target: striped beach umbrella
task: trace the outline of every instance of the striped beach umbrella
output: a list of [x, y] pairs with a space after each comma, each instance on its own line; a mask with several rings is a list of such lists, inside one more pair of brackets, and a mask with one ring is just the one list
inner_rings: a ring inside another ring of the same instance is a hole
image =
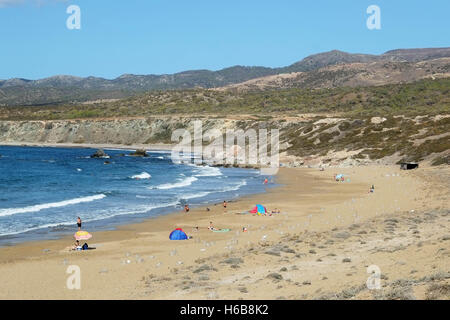
[[74, 236], [76, 240], [89, 240], [92, 236], [91, 234], [86, 231], [79, 231], [75, 233]]

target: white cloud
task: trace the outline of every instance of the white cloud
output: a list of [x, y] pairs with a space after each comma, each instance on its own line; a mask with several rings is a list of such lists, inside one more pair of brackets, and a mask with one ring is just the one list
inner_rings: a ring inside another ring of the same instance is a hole
[[17, 5], [21, 4], [25, 2], [24, 0], [0, 0], [0, 7], [4, 7]]
[[40, 7], [51, 2], [66, 2], [69, 0], [0, 0], [0, 8], [4, 7], [8, 7], [21, 5], [26, 4], [33, 4], [37, 6], [38, 7]]

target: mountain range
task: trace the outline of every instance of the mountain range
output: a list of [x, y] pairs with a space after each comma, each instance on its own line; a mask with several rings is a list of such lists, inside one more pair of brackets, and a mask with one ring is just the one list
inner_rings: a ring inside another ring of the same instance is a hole
[[[16, 78], [5, 80], [0, 80], [0, 106], [12, 106], [43, 105], [76, 103], [106, 99], [119, 99], [127, 97], [143, 92], [153, 90], [186, 89], [199, 87], [208, 89], [213, 88], [233, 87], [238, 84], [247, 83], [259, 79], [275, 77], [276, 81], [270, 83], [268, 87], [276, 87], [280, 81], [290, 87], [311, 87], [360, 86], [384, 84], [394, 82], [408, 82], [437, 74], [446, 75], [449, 71], [450, 48], [400, 49], [389, 51], [381, 55], [355, 54], [335, 50], [309, 56], [300, 61], [285, 67], [279, 68], [235, 66], [216, 71], [204, 70], [195, 70], [182, 72], [174, 74], [154, 75], [139, 75], [125, 74], [113, 80], [90, 76], [85, 78], [65, 75], [60, 75], [37, 80], [31, 80]], [[369, 81], [361, 75], [368, 75], [377, 81]], [[395, 72], [396, 76], [390, 79], [390, 72]], [[283, 82], [277, 78], [289, 80]]]

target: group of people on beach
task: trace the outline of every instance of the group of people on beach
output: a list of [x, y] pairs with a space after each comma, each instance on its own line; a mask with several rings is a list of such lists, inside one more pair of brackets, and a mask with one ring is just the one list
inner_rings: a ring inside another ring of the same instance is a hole
[[[190, 209], [188, 204], [185, 204], [184, 207], [184, 211], [185, 213], [189, 213]], [[223, 202], [223, 207], [225, 211], [226, 211], [228, 203], [225, 199]], [[210, 209], [208, 206], [206, 209], [207, 213], [208, 211], [209, 213]]]
[[[76, 240], [72, 247], [71, 246], [71, 250], [75, 251], [86, 250], [88, 249], [88, 245], [89, 244], [85, 243], [82, 245], [81, 245], [79, 240]], [[80, 217], [77, 217], [77, 225], [78, 231], [81, 231], [82, 225], [82, 221]]]

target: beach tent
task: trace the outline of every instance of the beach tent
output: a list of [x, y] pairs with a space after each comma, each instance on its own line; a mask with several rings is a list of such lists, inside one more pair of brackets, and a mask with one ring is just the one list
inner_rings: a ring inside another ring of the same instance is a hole
[[257, 213], [258, 215], [265, 214], [267, 213], [267, 210], [263, 205], [259, 204], [257, 205], [249, 212], [254, 214]]
[[173, 231], [172, 232], [169, 237], [171, 241], [172, 240], [188, 240], [188, 236], [186, 234], [181, 228], [178, 228]]

